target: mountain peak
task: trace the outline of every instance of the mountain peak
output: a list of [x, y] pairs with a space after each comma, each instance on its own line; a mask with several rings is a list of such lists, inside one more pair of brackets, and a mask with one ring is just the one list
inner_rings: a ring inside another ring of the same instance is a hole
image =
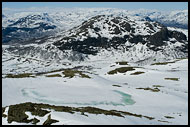
[[175, 39], [174, 43], [178, 41], [182, 43], [187, 40], [186, 36], [182, 33], [176, 31], [174, 32], [167, 29], [167, 27], [166, 27], [161, 24], [157, 22], [147, 21], [136, 21], [131, 19], [126, 16], [122, 16], [108, 15], [100, 15], [93, 17], [88, 20], [84, 22], [80, 25], [70, 30], [62, 35], [63, 36], [53, 43], [56, 46], [61, 50], [72, 50], [77, 51], [81, 53], [88, 54], [92, 54], [96, 55], [96, 53], [100, 52], [99, 48], [103, 48], [108, 49], [112, 48], [117, 49], [120, 47], [124, 47], [124, 50], [128, 50], [132, 45], [125, 46], [128, 41], [132, 44], [136, 44], [140, 43], [145, 44], [152, 50], [153, 50], [157, 51], [163, 49], [164, 44], [165, 45], [169, 45], [165, 42], [169, 41], [169, 39], [173, 38]]

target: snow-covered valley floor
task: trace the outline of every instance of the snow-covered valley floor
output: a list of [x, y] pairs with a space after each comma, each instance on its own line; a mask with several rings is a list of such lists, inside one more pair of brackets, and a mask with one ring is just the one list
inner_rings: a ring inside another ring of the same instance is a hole
[[[139, 67], [132, 63], [128, 63], [127, 65], [123, 65], [110, 61], [97, 61], [89, 62], [82, 66], [95, 65], [97, 66], [90, 70], [84, 68], [79, 70], [84, 74], [89, 76], [90, 78], [81, 77], [81, 73], [76, 73], [74, 77], [65, 77], [63, 71], [52, 72], [32, 77], [18, 78], [14, 78], [6, 77], [4, 73], [2, 80], [2, 107], [6, 107], [4, 114], [8, 116], [8, 107], [5, 106], [18, 104], [26, 102], [41, 103], [59, 106], [80, 107], [88, 107], [86, 106], [94, 107], [106, 110], [114, 110], [128, 112], [154, 118], [150, 120], [145, 117], [137, 117], [130, 115], [125, 115], [125, 117], [119, 117], [110, 115], [85, 113], [87, 116], [76, 113], [60, 112], [52, 110], [43, 117], [35, 116], [29, 112], [25, 112], [29, 118], [36, 118], [40, 120], [36, 125], [42, 124], [47, 118], [49, 114], [51, 114], [51, 118], [60, 121], [52, 124], [63, 124], [67, 125], [76, 124], [122, 124], [133, 125], [144, 124], [148, 125], [153, 124], [160, 124], [158, 125], [166, 124], [177, 125], [188, 124], [188, 59], [181, 59], [171, 63], [160, 65], [146, 65]], [[118, 72], [113, 74], [108, 74], [109, 71], [122, 67], [133, 67], [133, 70], [122, 73]], [[26, 124], [17, 122], [7, 123], [7, 117], [2, 117], [2, 121], [4, 125], [11, 124]], [[8, 66], [3, 65], [3, 70]], [[55, 74], [59, 74], [59, 76], [51, 76]], [[142, 72], [140, 73], [134, 73], [136, 72]], [[31, 124], [33, 123], [26, 123]]]

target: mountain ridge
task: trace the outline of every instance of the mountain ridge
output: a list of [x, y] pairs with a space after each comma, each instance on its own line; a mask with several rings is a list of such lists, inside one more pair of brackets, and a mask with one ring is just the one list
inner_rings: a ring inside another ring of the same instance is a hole
[[145, 21], [133, 20], [126, 16], [108, 15], [99, 15], [94, 17], [67, 31], [63, 31], [59, 33], [54, 36], [50, 36], [46, 38], [36, 39], [33, 41], [29, 41], [28, 44], [24, 45], [21, 43], [17, 43], [21, 46], [12, 45], [5, 49], [10, 53], [16, 54], [20, 56], [35, 57], [41, 59], [60, 62], [65, 60], [76, 61], [86, 61], [96, 59], [111, 59], [109, 58], [118, 59], [126, 59], [129, 61], [134, 62], [141, 61], [146, 59], [150, 59], [149, 63], [153, 62], [155, 56], [157, 57], [157, 61], [161, 61], [168, 60], [176, 58], [183, 58], [188, 56], [188, 45], [187, 36], [182, 32], [175, 30], [169, 29], [161, 24], [157, 22], [153, 21]]
[[[3, 42], [9, 42], [10, 40], [14, 41], [22, 41], [22, 39], [27, 37], [28, 39], [27, 40], [31, 39], [35, 38], [35, 36], [38, 38], [48, 35], [54, 35], [58, 32], [68, 30], [79, 25], [83, 22], [95, 16], [104, 14], [107, 15], [115, 15], [120, 16], [124, 15], [139, 21], [144, 20], [155, 21], [159, 22], [164, 25], [172, 27], [188, 28], [188, 11], [184, 10], [182, 11], [174, 11], [166, 12], [154, 10], [138, 9], [140, 10], [126, 10], [122, 9], [106, 8], [89, 8], [87, 13], [86, 9], [82, 8], [68, 9], [56, 9], [56, 8], [53, 10], [48, 10], [39, 11], [39, 9], [33, 10], [27, 9], [24, 11], [20, 11], [12, 10], [10, 9], [3, 12], [2, 18], [3, 34], [3, 39], [4, 37]], [[40, 33], [39, 32], [34, 30], [35, 29], [27, 30], [26, 29], [41, 25], [38, 23], [42, 23], [41, 28], [44, 31]], [[40, 18], [36, 20], [34, 20], [30, 17], [35, 17], [35, 16]], [[10, 36], [16, 36], [16, 38], [10, 38]], [[23, 34], [28, 32], [30, 30], [30, 34]], [[31, 33], [36, 33], [35, 35], [31, 34]], [[27, 24], [30, 23], [31, 21], [31, 24]], [[45, 33], [48, 32], [48, 34]], [[6, 32], [9, 31], [8, 33]]]

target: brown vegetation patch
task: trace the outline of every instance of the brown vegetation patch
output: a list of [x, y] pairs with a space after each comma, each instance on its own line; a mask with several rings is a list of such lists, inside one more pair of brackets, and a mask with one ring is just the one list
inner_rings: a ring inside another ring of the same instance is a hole
[[[25, 113], [26, 111], [31, 112], [32, 115], [43, 117], [47, 114], [51, 112], [46, 110], [47, 109], [54, 110], [60, 112], [64, 112], [71, 113], [80, 112], [81, 114], [82, 115], [89, 116], [84, 113], [94, 114], [99, 115], [97, 114], [112, 115], [110, 116], [124, 117], [127, 115], [137, 117], [143, 118], [142, 117], [146, 118], [150, 120], [155, 119], [152, 117], [146, 116], [139, 114], [132, 113], [124, 111], [110, 110], [106, 110], [94, 107], [74, 107], [62, 106], [58, 106], [46, 104], [38, 103], [40, 104], [35, 103], [27, 102], [25, 103], [23, 103], [9, 106], [8, 115], [8, 123], [10, 123], [14, 121], [16, 122], [23, 123], [30, 123], [35, 124], [39, 122], [39, 120], [35, 118], [33, 119], [28, 119], [28, 117]], [[50, 118], [52, 117], [49, 115], [47, 120], [42, 124], [45, 125], [51, 125], [52, 123], [59, 122], [59, 121]], [[1, 110], [5, 110], [4, 106]]]
[[174, 63], [180, 60], [181, 59], [177, 59], [177, 60], [169, 62], [161, 62], [150, 64], [153, 65], [166, 65], [172, 63]]
[[138, 89], [149, 90], [153, 92], [159, 92], [161, 90], [156, 87], [157, 88], [152, 88], [146, 87], [148, 88], [135, 88]]
[[122, 87], [119, 85], [111, 85], [117, 87]]
[[174, 119], [174, 117], [168, 116], [164, 116], [165, 118], [170, 119]]
[[130, 75], [137, 75], [145, 73], [145, 72], [138, 71], [138, 72], [131, 73]]
[[87, 75], [82, 73], [81, 71], [69, 69], [65, 69], [62, 73], [66, 76], [65, 77], [73, 78], [76, 74], [78, 74], [83, 78], [92, 78]]
[[165, 80], [168, 80], [179, 81], [179, 78], [165, 78]]
[[46, 77], [63, 77], [59, 74], [53, 74], [51, 75], [46, 75]]
[[32, 73], [24, 73], [22, 74], [8, 74], [4, 77], [7, 78], [22, 78], [33, 77], [34, 79], [35, 75], [34, 77]]
[[111, 74], [124, 73], [128, 71], [131, 71], [136, 70], [132, 67], [119, 67], [121, 68], [116, 68], [116, 69], [108, 72], [108, 74], [113, 75]]

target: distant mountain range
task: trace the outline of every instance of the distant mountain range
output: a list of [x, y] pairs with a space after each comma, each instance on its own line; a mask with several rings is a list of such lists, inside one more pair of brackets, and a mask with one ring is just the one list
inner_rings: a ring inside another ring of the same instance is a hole
[[174, 27], [168, 27], [160, 22], [166, 21], [166, 17], [169, 16], [167, 20], [173, 22], [172, 17], [177, 24], [185, 25], [187, 17], [185, 17], [187, 11], [164, 13], [157, 11], [151, 11], [143, 10], [131, 11], [115, 9], [90, 9], [86, 12], [85, 9], [75, 9], [69, 12], [65, 11], [46, 13], [37, 12], [33, 13], [25, 12], [14, 13], [10, 15], [3, 14], [3, 30], [2, 28], [3, 36], [2, 40], [3, 42], [3, 54], [13, 54], [21, 57], [23, 56], [38, 59], [48, 60], [56, 62], [71, 61], [77, 61], [111, 59], [124, 59], [133, 62], [140, 62], [151, 63], [151, 62], [168, 60], [176, 58], [181, 58], [188, 57], [188, 30]]
[[63, 32], [81, 24], [82, 22], [86, 21], [91, 18], [98, 15], [106, 15], [125, 16], [129, 17], [131, 19], [142, 21], [142, 20], [155, 21], [160, 23], [166, 26], [182, 28], [187, 29], [188, 27], [188, 12], [187, 10], [179, 11], [175, 11], [167, 12], [152, 10], [141, 9], [133, 11], [124, 10], [120, 9], [104, 8], [91, 8], [87, 9], [83, 8], [77, 8], [73, 9], [65, 9], [50, 11], [47, 10], [47, 12], [29, 11], [4, 11], [2, 15], [2, 32], [3, 38], [2, 42], [4, 43], [11, 42], [17, 42], [44, 37], [46, 36], [53, 35], [59, 31]]

